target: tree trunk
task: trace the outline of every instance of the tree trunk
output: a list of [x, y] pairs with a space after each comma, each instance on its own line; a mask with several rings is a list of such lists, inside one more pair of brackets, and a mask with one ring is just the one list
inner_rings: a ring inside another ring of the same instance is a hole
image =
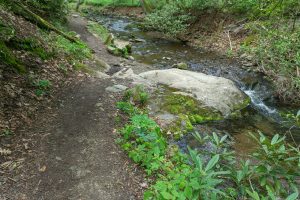
[[[35, 21], [33, 22], [38, 24], [37, 25], [41, 27], [52, 31], [62, 36], [72, 42], [78, 43], [78, 41], [74, 38], [59, 30], [47, 21], [45, 20], [41, 17], [34, 13], [30, 10], [23, 4], [20, 2], [13, 0], [12, 1], [13, 5], [16, 5], [22, 9], [22, 11], [26, 11], [25, 12], [26, 13], [21, 12], [16, 11], [18, 10], [13, 10], [13, 12], [17, 12], [15, 13], [21, 15], [31, 21]], [[25, 13], [28, 14], [29, 16], [29, 17], [25, 15]]]

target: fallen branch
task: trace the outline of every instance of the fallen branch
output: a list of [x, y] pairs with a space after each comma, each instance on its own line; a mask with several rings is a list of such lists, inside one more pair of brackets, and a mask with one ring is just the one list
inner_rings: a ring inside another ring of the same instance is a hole
[[226, 33], [229, 40], [230, 48], [231, 52], [233, 49], [233, 48], [231, 40], [229, 31], [226, 32]]
[[[62, 36], [72, 42], [79, 43], [77, 42], [79, 41], [74, 38], [61, 31], [54, 26], [50, 23], [38, 15], [33, 12], [29, 9], [22, 3], [18, 1], [14, 0], [12, 0], [12, 4], [13, 4], [19, 7], [24, 11], [30, 16], [29, 20], [33, 20], [37, 25], [41, 27], [52, 31]], [[18, 10], [13, 10], [13, 12], [17, 12], [15, 13], [21, 15], [24, 17], [28, 19], [28, 18], [24, 13], [20, 12], [16, 11]]]

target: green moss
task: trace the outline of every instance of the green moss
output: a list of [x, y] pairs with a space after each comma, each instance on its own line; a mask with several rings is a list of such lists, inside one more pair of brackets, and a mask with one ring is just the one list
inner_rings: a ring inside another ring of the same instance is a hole
[[243, 45], [248, 46], [252, 44], [253, 42], [257, 41], [258, 36], [254, 34], [248, 36], [244, 39], [243, 44]]
[[83, 63], [79, 62], [75, 62], [73, 66], [74, 69], [78, 71], [80, 71], [91, 74], [93, 72], [88, 66]]
[[47, 52], [45, 49], [36, 39], [32, 38], [18, 39], [20, 38], [13, 38], [9, 43], [10, 46], [14, 48], [19, 50], [23, 50], [31, 52], [34, 55], [39, 57], [44, 60], [48, 59], [54, 56], [54, 53], [52, 52]]
[[11, 67], [15, 70], [20, 73], [24, 73], [26, 70], [22, 63], [16, 58], [12, 52], [6, 45], [3, 41], [0, 41], [0, 58], [1, 62], [2, 62], [9, 67]]
[[193, 131], [194, 128], [193, 125], [203, 123], [210, 121], [220, 120], [224, 118], [222, 116], [220, 113], [216, 112], [211, 109], [207, 108], [203, 108], [200, 102], [195, 99], [191, 97], [178, 94], [171, 93], [164, 98], [164, 102], [162, 105], [161, 110], [164, 110], [170, 113], [178, 116], [178, 119], [170, 125], [169, 130], [173, 134], [174, 139], [178, 139], [188, 132]]
[[[77, 60], [81, 60], [89, 58], [92, 58], [92, 53], [91, 51], [86, 44], [82, 43], [84, 42], [73, 43], [61, 36], [56, 36], [55, 41], [55, 45], [60, 49], [61, 49], [72, 58], [76, 59]], [[75, 35], [71, 32], [69, 34], [71, 35]]]
[[233, 114], [234, 113], [243, 109], [247, 107], [251, 102], [251, 101], [250, 97], [247, 96], [243, 102], [233, 107], [233, 112], [234, 110]]
[[197, 100], [192, 97], [186, 96], [180, 94], [176, 94], [172, 93], [173, 94], [169, 95], [165, 98], [165, 102], [163, 105], [162, 109], [167, 111], [175, 115], [183, 114], [188, 116], [189, 120], [192, 124], [196, 124], [201, 123], [208, 121], [218, 120], [222, 119], [222, 115], [220, 113], [216, 112], [211, 109], [207, 108], [203, 108], [203, 107]]
[[98, 23], [89, 21], [88, 25], [87, 26], [88, 30], [92, 33], [97, 35], [101, 38], [102, 42], [105, 42], [109, 36], [110, 33], [109, 32], [105, 27]]
[[112, 44], [110, 44], [107, 48], [108, 52], [116, 56], [121, 56], [127, 58], [128, 56], [132, 51], [131, 46], [127, 46], [121, 49], [121, 48], [116, 47], [116, 45]]

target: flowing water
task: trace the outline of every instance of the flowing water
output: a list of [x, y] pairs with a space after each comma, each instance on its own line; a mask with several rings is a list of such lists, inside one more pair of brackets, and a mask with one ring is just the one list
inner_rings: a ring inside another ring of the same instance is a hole
[[[287, 136], [290, 140], [295, 140], [299, 145], [300, 139], [300, 129], [296, 128], [290, 129], [290, 127], [280, 115], [280, 110], [294, 111], [289, 108], [282, 107], [277, 105], [276, 99], [272, 96], [273, 92], [271, 84], [266, 80], [262, 74], [256, 73], [244, 68], [237, 62], [227, 57], [204, 49], [192, 47], [176, 41], [165, 39], [160, 33], [150, 32], [144, 32], [138, 28], [137, 22], [129, 18], [125, 18], [108, 16], [90, 15], [91, 19], [105, 26], [117, 37], [128, 41], [129, 40], [133, 42], [133, 56], [137, 61], [155, 66], [159, 69], [171, 68], [173, 64], [183, 62], [188, 64], [189, 70], [230, 79], [251, 98], [251, 105], [242, 111], [242, 118], [234, 119], [229, 119], [221, 121], [208, 123], [196, 126], [199, 132], [209, 132], [213, 131], [228, 134], [234, 137], [235, 141], [234, 147], [238, 153], [248, 153], [253, 147], [253, 142], [248, 133], [256, 133], [260, 131], [267, 135], [271, 136], [277, 133]], [[194, 143], [190, 135], [183, 139], [183, 143]]]

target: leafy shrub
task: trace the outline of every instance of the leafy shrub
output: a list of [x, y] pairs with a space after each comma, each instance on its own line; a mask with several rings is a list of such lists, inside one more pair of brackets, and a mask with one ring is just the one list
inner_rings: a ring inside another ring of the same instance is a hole
[[32, 11], [40, 15], [49, 19], [63, 19], [63, 18], [66, 14], [66, 1], [64, 0], [26, 0], [24, 3], [28, 5]]
[[160, 31], [168, 35], [172, 36], [176, 36], [186, 31], [187, 27], [188, 27], [188, 23], [191, 18], [192, 17], [174, 3], [170, 3], [165, 5], [160, 9], [155, 10], [154, 12], [147, 15], [145, 19], [145, 27], [150, 30], [155, 30]]
[[260, 23], [254, 23], [250, 26], [253, 31], [258, 32], [258, 39], [250, 47], [250, 52], [255, 56], [258, 63], [262, 71], [266, 73], [273, 80], [276, 87], [278, 96], [282, 99], [283, 102], [295, 103], [296, 104], [300, 102], [300, 80], [299, 76], [300, 54], [300, 29], [294, 30], [296, 31], [291, 31], [291, 28], [287, 26], [281, 26], [281, 28], [274, 28], [277, 26], [277, 22], [275, 23], [262, 24]]

